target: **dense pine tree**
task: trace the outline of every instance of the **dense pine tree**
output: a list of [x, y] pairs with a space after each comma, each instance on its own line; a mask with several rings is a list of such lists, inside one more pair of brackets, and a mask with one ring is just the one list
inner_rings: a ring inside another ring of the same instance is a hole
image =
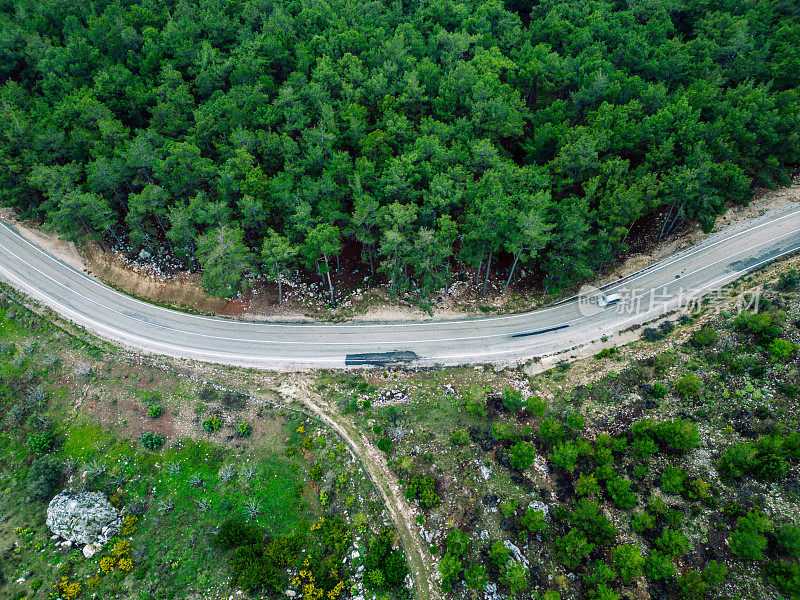
[[624, 250], [634, 221], [660, 209], [659, 235], [665, 236], [689, 220], [710, 229], [727, 202], [746, 202], [753, 184], [786, 185], [791, 168], [799, 163], [800, 18], [792, 3], [751, 0], [679, 0], [672, 2], [618, 2], [610, 0], [545, 0], [528, 3], [494, 0], [318, 0], [314, 2], [259, 0], [5, 0], [0, 8], [0, 200], [73, 236], [92, 234], [115, 240], [126, 236], [137, 249], [167, 249], [190, 265], [204, 268], [203, 282], [214, 294], [235, 295], [245, 275], [258, 272], [278, 280], [289, 265], [301, 264], [321, 278], [334, 299], [337, 259], [347, 245], [357, 245], [370, 273], [385, 277], [395, 291], [427, 296], [448, 283], [453, 269], [474, 268], [483, 282], [503, 264], [510, 267], [509, 283], [524, 264], [538, 271], [552, 290], [587, 276]]

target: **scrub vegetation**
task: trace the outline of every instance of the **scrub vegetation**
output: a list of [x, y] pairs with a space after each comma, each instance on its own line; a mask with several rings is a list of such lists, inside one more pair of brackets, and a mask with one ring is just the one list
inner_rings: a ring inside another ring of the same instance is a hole
[[324, 382], [326, 392], [371, 435], [374, 443], [388, 439], [391, 468], [413, 505], [420, 533], [438, 567], [441, 588], [448, 598], [616, 599], [625, 598], [698, 599], [800, 599], [800, 487], [800, 386], [800, 301], [794, 272], [781, 266], [782, 276], [756, 275], [750, 285], [767, 280], [758, 308], [738, 313], [706, 309], [651, 329], [658, 333], [612, 351], [528, 377], [519, 370], [464, 369], [388, 371], [370, 370], [357, 375], [336, 375]]

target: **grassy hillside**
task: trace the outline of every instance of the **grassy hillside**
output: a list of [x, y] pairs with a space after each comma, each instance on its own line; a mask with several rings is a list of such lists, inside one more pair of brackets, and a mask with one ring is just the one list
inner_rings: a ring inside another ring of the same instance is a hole
[[[247, 395], [198, 382], [145, 360], [90, 346], [5, 299], [0, 302], [0, 564], [0, 599], [88, 598], [222, 598], [240, 588], [269, 595], [283, 589], [322, 595], [329, 600], [363, 589], [363, 561], [387, 570], [383, 581], [371, 585], [380, 593], [402, 598], [407, 570], [403, 554], [392, 550], [394, 536], [369, 478], [339, 438], [308, 416]], [[56, 547], [44, 522], [48, 500], [64, 488], [104, 491], [125, 516], [123, 530], [97, 555], [87, 560], [78, 548]], [[378, 538], [371, 552], [366, 541]]]

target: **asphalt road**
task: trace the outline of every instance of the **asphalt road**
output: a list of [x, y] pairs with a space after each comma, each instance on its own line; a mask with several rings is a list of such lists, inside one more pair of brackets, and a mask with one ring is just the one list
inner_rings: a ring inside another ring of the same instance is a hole
[[303, 324], [260, 323], [192, 315], [151, 305], [122, 294], [66, 264], [24, 239], [7, 222], [0, 222], [0, 278], [100, 337], [151, 353], [228, 364], [271, 369], [338, 368], [376, 358], [371, 353], [414, 353], [414, 365], [445, 365], [518, 361], [563, 351], [649, 320], [704, 293], [711, 293], [750, 270], [800, 248], [800, 205], [793, 205], [722, 232], [639, 273], [604, 287], [604, 293], [621, 293], [621, 303], [603, 308], [572, 300], [530, 313], [462, 320], [383, 323]]

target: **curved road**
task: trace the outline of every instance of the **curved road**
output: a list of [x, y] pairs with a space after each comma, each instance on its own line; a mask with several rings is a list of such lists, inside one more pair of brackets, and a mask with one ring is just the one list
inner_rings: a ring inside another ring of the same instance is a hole
[[252, 322], [193, 315], [155, 306], [124, 295], [66, 264], [24, 239], [8, 224], [0, 221], [0, 278], [69, 319], [104, 338], [148, 352], [212, 362], [273, 369], [292, 369], [312, 367], [339, 368], [352, 363], [354, 353], [411, 352], [417, 354], [416, 365], [449, 365], [492, 362], [514, 362], [565, 350], [651, 319], [694, 296], [708, 292], [771, 260], [800, 249], [800, 205], [793, 205], [722, 232], [643, 271], [606, 287], [606, 293], [619, 292], [623, 300], [617, 305], [600, 308], [570, 300], [530, 313], [463, 320], [386, 323], [330, 324], [289, 324]]

